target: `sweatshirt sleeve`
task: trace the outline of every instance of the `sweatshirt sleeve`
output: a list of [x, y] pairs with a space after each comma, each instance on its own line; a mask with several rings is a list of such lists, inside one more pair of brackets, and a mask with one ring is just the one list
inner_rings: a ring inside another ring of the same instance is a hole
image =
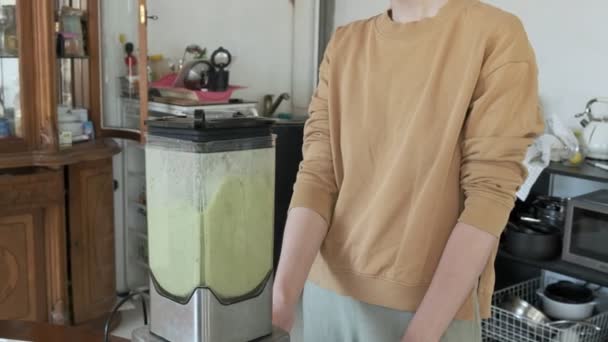
[[300, 166], [291, 202], [290, 209], [300, 207], [310, 209], [322, 216], [327, 223], [331, 223], [332, 216], [338, 192], [334, 170], [330, 136], [330, 127], [328, 97], [329, 89], [331, 81], [330, 76], [330, 70], [333, 60], [332, 56], [335, 34], [326, 51], [319, 72], [319, 80], [317, 88], [312, 98], [309, 110], [309, 118], [304, 127], [303, 160]]
[[[507, 55], [502, 54], [486, 63], [478, 82], [464, 127], [462, 149], [461, 181], [465, 196], [465, 206], [459, 220], [498, 237], [505, 228], [510, 213], [514, 206], [516, 193], [527, 176], [527, 171], [523, 162], [528, 147], [543, 130], [543, 121], [539, 105], [537, 69], [534, 54], [528, 44], [527, 38], [523, 37], [518, 41], [510, 40], [510, 45], [502, 49]], [[517, 55], [530, 56], [527, 58], [508, 58], [509, 51], [517, 51]]]

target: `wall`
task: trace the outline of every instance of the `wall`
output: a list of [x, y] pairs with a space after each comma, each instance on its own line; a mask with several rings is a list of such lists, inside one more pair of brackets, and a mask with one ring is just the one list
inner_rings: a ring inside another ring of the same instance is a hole
[[[606, 17], [608, 10], [608, 0], [585, 0], [584, 4], [567, 0], [487, 0], [487, 2], [517, 15], [522, 19], [536, 52], [540, 70], [540, 85], [542, 101], [545, 111], [558, 114], [567, 121], [570, 126], [577, 127], [578, 122], [572, 118], [573, 114], [581, 112], [587, 100], [596, 96], [608, 96], [608, 41], [604, 35], [608, 30], [608, 21]], [[388, 7], [389, 1], [349, 0], [336, 0], [336, 24], [341, 25], [353, 20], [374, 15]]]
[[536, 52], [540, 70], [541, 97], [546, 111], [558, 114], [567, 119], [570, 126], [577, 127], [577, 120], [572, 119], [572, 115], [582, 111], [588, 99], [598, 96], [608, 96], [608, 41], [604, 35], [608, 30], [608, 21], [606, 17], [608, 10], [608, 2], [604, 0], [586, 0], [582, 2], [574, 2], [570, 0], [488, 0], [488, 2], [518, 15], [524, 23]]
[[[249, 87], [235, 95], [248, 99], [259, 100], [266, 94], [292, 93], [292, 68], [294, 9], [290, 1], [264, 0], [247, 1], [237, 0], [180, 0], [178, 7], [175, 1], [159, 0], [148, 0], [148, 8], [150, 15], [159, 15], [159, 21], [149, 21], [148, 28], [149, 50], [150, 54], [161, 53], [176, 60], [182, 57], [185, 46], [194, 43], [207, 48], [210, 53], [218, 47], [223, 46], [234, 54], [234, 63], [231, 69], [231, 83]], [[284, 106], [282, 110], [289, 110], [289, 106]]]

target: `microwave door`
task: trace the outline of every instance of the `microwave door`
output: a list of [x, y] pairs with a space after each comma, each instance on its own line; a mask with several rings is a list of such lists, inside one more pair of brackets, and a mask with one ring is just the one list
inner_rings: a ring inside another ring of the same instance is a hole
[[603, 271], [608, 270], [608, 213], [601, 212], [581, 207], [574, 207], [572, 212], [570, 229], [565, 233], [570, 234], [566, 240], [567, 255], [566, 259], [588, 267]]

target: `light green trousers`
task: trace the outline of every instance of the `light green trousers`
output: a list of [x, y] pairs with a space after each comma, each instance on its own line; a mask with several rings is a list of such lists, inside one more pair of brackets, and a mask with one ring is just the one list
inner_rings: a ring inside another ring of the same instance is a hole
[[[406, 328], [413, 317], [412, 313], [399, 311], [363, 303], [352, 298], [338, 295], [308, 282], [305, 287], [300, 304], [291, 338], [291, 342], [399, 342], [403, 336]], [[478, 306], [476, 303], [477, 321], [454, 321], [443, 337], [442, 342], [481, 342], [481, 323]]]

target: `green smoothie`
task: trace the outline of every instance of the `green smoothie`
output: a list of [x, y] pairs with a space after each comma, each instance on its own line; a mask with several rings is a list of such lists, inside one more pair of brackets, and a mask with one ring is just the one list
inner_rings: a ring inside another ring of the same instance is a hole
[[208, 287], [219, 297], [226, 300], [248, 294], [263, 281], [272, 267], [274, 200], [274, 149], [259, 149], [207, 154], [184, 152], [152, 147], [146, 147], [148, 221], [150, 266], [156, 279], [163, 290], [178, 298], [185, 299], [198, 287]]

